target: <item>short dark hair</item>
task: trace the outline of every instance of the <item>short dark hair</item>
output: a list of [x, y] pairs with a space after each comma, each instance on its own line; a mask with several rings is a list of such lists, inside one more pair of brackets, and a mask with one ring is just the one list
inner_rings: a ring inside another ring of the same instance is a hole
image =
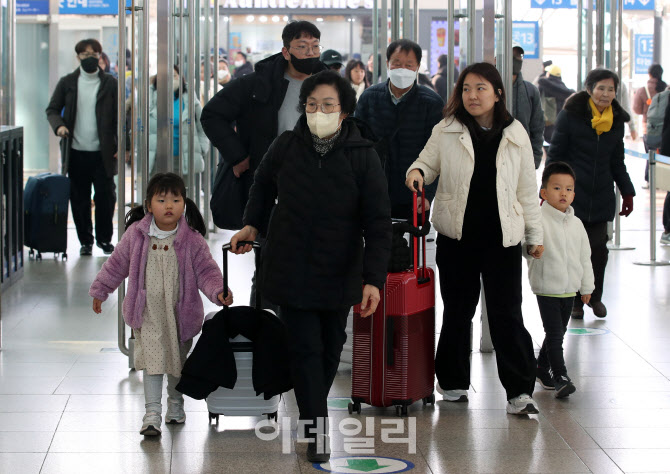
[[391, 56], [399, 49], [407, 53], [413, 51], [416, 57], [418, 63], [420, 63], [422, 58], [422, 50], [420, 45], [410, 40], [406, 39], [400, 39], [393, 42], [388, 46], [386, 54], [387, 57], [387, 61], [390, 61]]
[[98, 40], [91, 38], [88, 39], [85, 39], [78, 42], [75, 46], [75, 51], [77, 55], [78, 55], [86, 51], [87, 47], [90, 46], [95, 53], [100, 54], [102, 53], [102, 45]]
[[342, 112], [350, 115], [354, 113], [356, 105], [356, 94], [350, 83], [337, 72], [331, 70], [327, 70], [313, 75], [304, 80], [300, 90], [299, 99], [299, 104], [298, 109], [301, 114], [305, 114], [305, 104], [308, 97], [318, 85], [332, 85], [338, 92], [338, 96]]
[[237, 54], [235, 55], [240, 55], [244, 58], [245, 62], [247, 59], [247, 55], [241, 51], [239, 51], [235, 53]]
[[554, 175], [561, 174], [570, 175], [576, 183], [576, 175], [572, 167], [566, 162], [559, 161], [557, 162], [552, 162], [546, 165], [543, 171], [541, 183], [541, 188], [546, 190], [549, 179]]
[[449, 59], [448, 55], [444, 54], [441, 54], [437, 59], [439, 67], [443, 67], [448, 65], [449, 61]]
[[282, 38], [284, 47], [289, 48], [291, 40], [300, 39], [304, 34], [320, 40], [321, 32], [313, 23], [307, 21], [302, 20], [300, 21], [291, 21], [285, 26], [282, 32]]
[[[506, 95], [501, 76], [497, 69], [492, 64], [485, 62], [471, 64], [461, 72], [454, 88], [454, 92], [442, 111], [445, 118], [452, 117], [456, 119], [469, 129], [470, 134], [473, 138], [478, 137], [485, 138], [495, 136], [505, 127], [505, 124], [511, 117], [506, 107]], [[480, 76], [492, 84], [495, 95], [500, 99], [494, 104], [493, 127], [489, 132], [485, 132], [477, 123], [473, 116], [466, 110], [463, 100], [463, 90], [465, 78], [471, 73]]]
[[615, 91], [618, 90], [619, 84], [619, 79], [618, 75], [614, 72], [610, 70], [603, 68], [597, 68], [590, 71], [587, 76], [585, 82], [585, 88], [588, 92], [592, 92], [596, 84], [601, 81], [609, 79], [613, 79], [615, 88]]

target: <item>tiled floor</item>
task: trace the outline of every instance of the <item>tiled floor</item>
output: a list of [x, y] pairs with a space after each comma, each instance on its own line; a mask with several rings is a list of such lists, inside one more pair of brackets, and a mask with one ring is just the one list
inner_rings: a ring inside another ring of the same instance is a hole
[[[602, 329], [603, 335], [567, 335], [565, 349], [569, 371], [579, 390], [567, 400], [557, 400], [537, 384], [535, 393], [541, 412], [539, 416], [515, 417], [505, 414], [505, 396], [497, 376], [494, 354], [474, 352], [472, 356], [472, 386], [469, 404], [451, 404], [440, 401], [433, 407], [416, 404], [400, 425], [405, 432], [415, 425], [416, 444], [389, 443], [385, 435], [396, 419], [393, 410], [364, 408], [360, 417], [363, 431], [355, 436], [356, 424], [342, 408], [332, 410], [333, 465], [336, 472], [390, 472], [399, 458], [416, 473], [477, 472], [670, 472], [670, 267], [651, 268], [633, 265], [632, 261], [648, 259], [648, 192], [640, 190], [634, 214], [624, 222], [623, 243], [637, 246], [637, 251], [611, 252], [605, 291], [609, 317], [596, 320], [588, 309], [583, 322], [572, 321], [569, 327]], [[166, 473], [305, 473], [318, 471], [304, 460], [305, 445], [295, 440], [296, 401], [290, 393], [280, 403], [281, 423], [272, 440], [261, 441], [254, 430], [256, 418], [222, 418], [217, 426], [209, 423], [205, 402], [187, 400], [187, 423], [182, 426], [165, 426], [162, 438], [144, 440], [138, 433], [144, 408], [141, 375], [128, 369], [127, 358], [114, 350], [117, 338], [117, 305], [114, 297], [103, 305], [103, 315], [94, 315], [86, 290], [105, 258], [96, 247], [93, 257], [77, 258], [76, 235], [70, 231], [70, 261], [27, 262], [24, 279], [2, 294], [3, 347], [0, 353], [0, 473]], [[233, 287], [238, 303], [247, 301], [253, 260], [246, 256], [232, 257]], [[533, 295], [525, 288], [524, 314], [526, 323], [538, 349], [544, 335]], [[342, 365], [330, 397], [350, 396], [350, 371]], [[360, 449], [368, 424], [375, 455], [385, 459], [370, 459], [368, 454], [346, 452], [356, 440]], [[211, 249], [220, 260], [220, 245], [230, 237], [229, 232], [211, 235]], [[670, 248], [659, 248], [658, 259], [670, 259]], [[631, 175], [641, 177], [642, 167], [632, 162]], [[476, 323], [473, 340], [478, 341], [480, 329]], [[439, 299], [437, 329], [441, 324]], [[663, 195], [658, 193], [659, 215]]]

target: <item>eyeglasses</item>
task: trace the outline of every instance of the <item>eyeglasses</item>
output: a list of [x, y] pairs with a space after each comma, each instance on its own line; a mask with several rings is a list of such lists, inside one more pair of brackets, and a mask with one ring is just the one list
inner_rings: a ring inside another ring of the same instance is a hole
[[311, 46], [304, 45], [300, 45], [298, 46], [292, 46], [292, 48], [298, 51], [302, 55], [307, 55], [311, 53], [316, 55], [320, 55], [323, 50], [323, 46], [319, 45], [310, 47]]
[[304, 105], [307, 113], [315, 113], [320, 105], [321, 111], [326, 114], [329, 114], [333, 112], [336, 106], [341, 104], [330, 104], [322, 103], [324, 104], [319, 104], [315, 102], [305, 103]]
[[98, 59], [100, 58], [100, 54], [96, 53], [92, 53], [84, 52], [82, 53], [80, 53], [79, 56], [82, 59], [86, 59], [92, 57]]

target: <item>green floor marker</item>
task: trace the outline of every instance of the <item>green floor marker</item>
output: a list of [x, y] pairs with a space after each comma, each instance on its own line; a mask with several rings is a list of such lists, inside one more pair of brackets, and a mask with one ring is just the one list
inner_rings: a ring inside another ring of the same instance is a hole
[[347, 462], [349, 469], [355, 470], [363, 472], [372, 472], [389, 466], [386, 465], [379, 465], [377, 459], [347, 459]]

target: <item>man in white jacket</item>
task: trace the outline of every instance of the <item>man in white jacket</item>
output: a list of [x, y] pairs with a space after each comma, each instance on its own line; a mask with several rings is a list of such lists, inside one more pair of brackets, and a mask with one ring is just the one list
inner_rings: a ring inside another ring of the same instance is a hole
[[536, 294], [545, 332], [545, 337], [537, 361], [537, 381], [546, 389], [555, 389], [557, 398], [564, 398], [575, 392], [576, 388], [568, 376], [563, 355], [563, 340], [570, 317], [574, 298], [579, 296], [584, 304], [588, 303], [595, 287], [588, 236], [581, 221], [574, 214], [571, 204], [574, 200], [575, 174], [569, 164], [562, 162], [553, 162], [546, 166], [543, 173], [541, 195], [545, 202], [541, 207], [544, 236], [544, 253], [540, 259], [534, 259], [527, 251], [523, 254], [528, 258], [529, 275], [532, 291]]

